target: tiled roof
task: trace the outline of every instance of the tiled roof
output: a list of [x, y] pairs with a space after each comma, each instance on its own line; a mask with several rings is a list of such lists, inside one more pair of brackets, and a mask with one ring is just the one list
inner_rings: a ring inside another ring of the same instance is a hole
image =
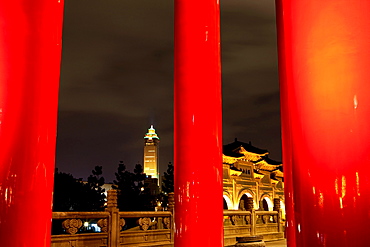
[[246, 151], [257, 154], [262, 155], [263, 155], [269, 152], [268, 151], [263, 149], [258, 149], [260, 148], [255, 147], [250, 143], [241, 142], [236, 140], [234, 142], [223, 146], [223, 154], [228, 156], [235, 157], [240, 157], [244, 155], [242, 154], [241, 154], [237, 151], [241, 148], [239, 147], [243, 147]]
[[265, 156], [264, 155], [263, 160], [267, 161], [265, 162], [271, 165], [282, 165], [282, 162], [273, 160], [268, 157], [269, 156]]

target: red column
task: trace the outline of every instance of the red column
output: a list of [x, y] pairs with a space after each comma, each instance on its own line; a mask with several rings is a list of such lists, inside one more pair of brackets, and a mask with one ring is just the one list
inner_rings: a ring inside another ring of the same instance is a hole
[[50, 246], [50, 234], [53, 180], [57, 116], [57, 107], [61, 46], [61, 35], [63, 8], [63, 0], [36, 0], [32, 1], [20, 0], [1, 1], [0, 7], [0, 151], [0, 237], [2, 246]]
[[286, 175], [286, 194], [288, 234], [288, 247], [337, 246], [368, 246], [368, 238], [370, 215], [370, 94], [370, 31], [370, 1], [360, 0], [355, 1], [345, 0], [296, 0], [277, 0], [278, 35], [279, 43], [283, 144], [283, 153]]
[[219, 11], [219, 0], [175, 0], [175, 7], [175, 113], [175, 220], [175, 243], [176, 247], [201, 246], [223, 246], [223, 210], [222, 187], [222, 136], [220, 58]]

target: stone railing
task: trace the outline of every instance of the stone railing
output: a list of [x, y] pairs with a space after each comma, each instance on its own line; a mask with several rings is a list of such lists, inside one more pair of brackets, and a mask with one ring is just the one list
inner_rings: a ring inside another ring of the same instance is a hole
[[138, 244], [142, 244], [146, 246], [173, 246], [173, 220], [172, 213], [167, 211], [160, 211], [156, 212], [119, 212], [120, 218], [133, 220], [133, 222], [136, 222], [137, 226], [128, 229], [120, 232], [120, 246], [141, 246]]
[[[85, 246], [94, 247], [107, 247], [130, 246], [173, 246], [172, 227], [173, 226], [172, 212], [163, 211], [159, 212], [118, 212], [118, 214], [112, 214], [109, 212], [53, 212], [53, 221], [55, 226], [55, 221], [59, 223], [64, 230], [61, 235], [52, 235], [51, 247], [60, 247], [64, 246], [75, 247]], [[90, 232], [86, 230], [84, 224], [86, 222], [96, 222], [101, 232]]]
[[[96, 247], [107, 246], [108, 240], [108, 235], [107, 231], [104, 231], [104, 227], [107, 227], [104, 222], [108, 222], [110, 216], [109, 212], [53, 212], [53, 234], [51, 240], [51, 247], [62, 247], [67, 246], [71, 247], [86, 246]], [[99, 232], [90, 233], [83, 228], [85, 228], [84, 223], [86, 222], [90, 222], [92, 221], [97, 223], [97, 224], [103, 231]]]
[[[51, 247], [122, 247], [159, 246], [164, 247], [169, 246], [173, 246], [174, 240], [173, 225], [173, 214], [171, 211], [131, 212], [119, 212], [116, 202], [117, 192], [112, 190], [108, 192], [108, 205], [105, 212], [53, 212], [53, 231]], [[236, 242], [236, 237], [241, 237], [253, 235], [262, 235], [265, 240], [278, 239], [283, 238], [282, 226], [280, 222], [280, 213], [277, 211], [246, 211], [228, 210], [224, 212], [224, 230], [225, 246], [234, 246]], [[87, 227], [88, 223], [95, 223], [98, 227], [99, 232], [93, 231]]]
[[282, 239], [284, 236], [281, 219], [281, 211], [256, 211], [254, 210], [250, 211], [228, 210], [224, 212], [224, 232], [225, 246], [231, 246], [235, 245], [236, 241], [236, 237], [252, 236], [257, 235], [262, 235], [265, 240], [269, 240]]
[[[119, 212], [117, 205], [117, 191], [109, 189], [107, 199], [107, 207], [105, 212], [53, 212], [53, 231], [51, 247], [111, 247], [130, 246], [134, 247], [145, 246], [173, 246], [173, 220], [172, 213], [168, 211], [148, 212]], [[87, 227], [93, 222], [97, 229], [93, 230]]]

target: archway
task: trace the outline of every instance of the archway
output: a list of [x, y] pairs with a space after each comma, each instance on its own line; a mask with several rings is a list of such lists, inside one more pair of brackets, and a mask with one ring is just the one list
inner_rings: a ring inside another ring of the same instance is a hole
[[233, 209], [233, 205], [230, 199], [227, 195], [224, 194], [223, 197], [223, 208], [224, 210]]
[[281, 199], [280, 201], [280, 208], [282, 212], [282, 216], [281, 216], [284, 221], [286, 218], [285, 204]]
[[263, 196], [261, 202], [261, 206], [264, 211], [273, 211], [273, 203], [269, 197], [267, 196]]
[[[244, 193], [240, 199], [238, 204], [238, 208], [236, 209], [242, 210], [246, 210], [248, 207], [247, 202], [247, 198], [253, 198], [252, 194], [248, 193]], [[253, 206], [254, 208], [254, 205]]]

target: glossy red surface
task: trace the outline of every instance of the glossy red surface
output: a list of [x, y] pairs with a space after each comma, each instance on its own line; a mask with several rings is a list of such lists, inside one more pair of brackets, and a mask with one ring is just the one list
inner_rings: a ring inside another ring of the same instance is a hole
[[15, 246], [19, 247], [34, 246], [50, 246], [50, 233], [53, 181], [56, 132], [57, 108], [61, 47], [61, 35], [63, 8], [63, 0], [13, 0], [0, 2], [0, 146], [0, 236], [1, 246]]
[[222, 187], [222, 138], [220, 54], [219, 17], [219, 2], [215, 0], [175, 0], [175, 113], [175, 220], [175, 243], [176, 247], [201, 246], [223, 246], [223, 210]]
[[288, 245], [302, 247], [324, 246], [328, 247], [367, 246], [370, 227], [370, 106], [370, 72], [370, 34], [368, 30], [370, 26], [370, 1], [328, 0], [323, 1], [315, 0], [277, 0], [277, 10], [281, 91], [283, 147], [283, 161], [285, 165], [286, 183], [286, 198]]

